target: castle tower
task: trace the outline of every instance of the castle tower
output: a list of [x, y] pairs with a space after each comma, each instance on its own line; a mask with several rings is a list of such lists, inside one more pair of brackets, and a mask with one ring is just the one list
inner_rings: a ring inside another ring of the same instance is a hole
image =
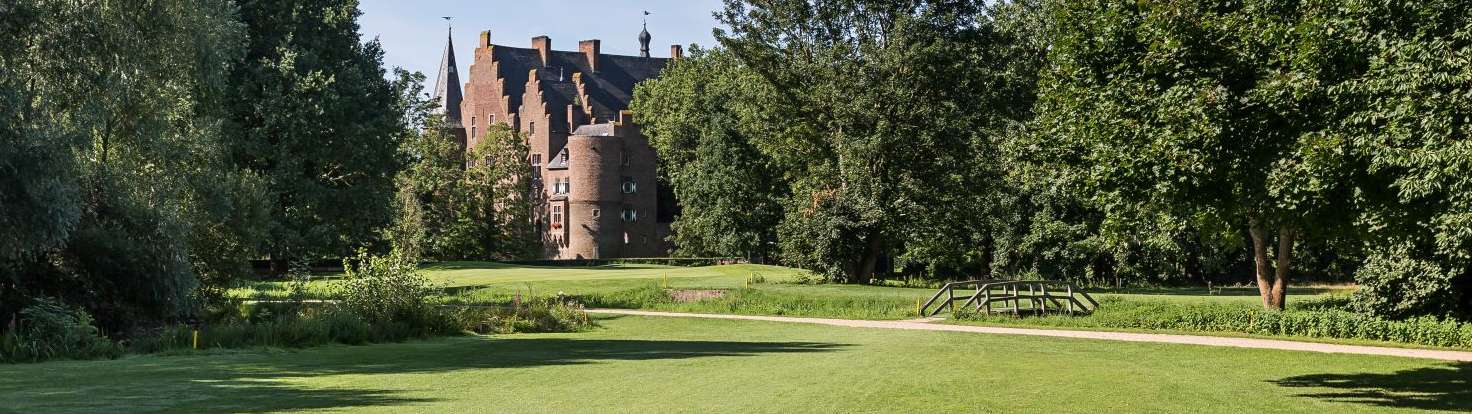
[[463, 127], [461, 115], [461, 105], [463, 98], [453, 48], [452, 31], [448, 37], [437, 78], [434, 92], [434, 98], [440, 105], [436, 113], [445, 114], [448, 125], [453, 128], [459, 128]]

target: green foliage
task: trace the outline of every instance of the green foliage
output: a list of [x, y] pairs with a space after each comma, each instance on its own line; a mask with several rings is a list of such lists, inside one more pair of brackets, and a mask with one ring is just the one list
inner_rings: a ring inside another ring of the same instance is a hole
[[1472, 4], [1452, 1], [1395, 2], [1355, 1], [1336, 9], [1337, 23], [1331, 28], [1349, 40], [1344, 47], [1355, 49], [1363, 75], [1330, 88], [1346, 115], [1333, 139], [1342, 140], [1363, 167], [1360, 194], [1365, 198], [1358, 226], [1366, 230], [1367, 263], [1356, 277], [1365, 287], [1359, 296], [1361, 308], [1392, 317], [1423, 315], [1472, 319], [1472, 173], [1472, 146], [1466, 145], [1472, 129], [1472, 105], [1466, 98], [1472, 91], [1472, 64], [1464, 58], [1472, 49]]
[[680, 312], [785, 316], [824, 317], [855, 319], [898, 319], [915, 316], [915, 303], [906, 298], [859, 296], [817, 296], [798, 293], [749, 288], [741, 288], [721, 291], [718, 296], [691, 301], [680, 302], [673, 299], [669, 290], [663, 289], [656, 284], [642, 288], [603, 294], [588, 295], [582, 299], [591, 307], [638, 309]]
[[36, 362], [55, 359], [86, 359], [103, 357], [114, 358], [121, 354], [118, 344], [100, 334], [91, 317], [84, 311], [49, 298], [42, 298], [20, 311], [19, 318], [10, 321], [11, 325], [0, 331], [0, 362]]
[[782, 216], [780, 200], [785, 197], [786, 186], [770, 157], [754, 147], [753, 137], [775, 129], [782, 116], [764, 103], [775, 93], [725, 49], [707, 50], [693, 45], [688, 56], [670, 63], [659, 78], [639, 84], [631, 106], [639, 123], [660, 155], [660, 172], [672, 186], [674, 197], [680, 201], [681, 213], [671, 226], [678, 255], [694, 257], [710, 256], [765, 257], [773, 255], [776, 239], [775, 229]]
[[[226, 1], [105, 2], [8, 1], [3, 19], [6, 48], [0, 75], [0, 100], [17, 106], [5, 116], [18, 116], [1, 129], [26, 133], [25, 142], [0, 150], [0, 169], [23, 168], [15, 160], [25, 158], [50, 165], [4, 173], [4, 220], [26, 220], [7, 233], [1, 266], [11, 283], [0, 284], [0, 310], [12, 311], [29, 296], [53, 295], [91, 311], [105, 327], [121, 329], [136, 323], [179, 316], [191, 309], [191, 294], [201, 272], [217, 273], [232, 256], [224, 246], [244, 238], [231, 230], [248, 227], [248, 214], [237, 215], [228, 208], [249, 194], [231, 186], [248, 180], [235, 175], [223, 164], [220, 97], [229, 65], [239, 56], [234, 42], [244, 35], [233, 5]], [[56, 203], [36, 211], [34, 202]], [[4, 140], [17, 138], [7, 131]]]
[[487, 334], [534, 333], [557, 332], [575, 332], [586, 331], [595, 325], [580, 305], [563, 301], [557, 298], [543, 298], [530, 300], [524, 303], [515, 303], [510, 306], [461, 306], [452, 316], [460, 328], [466, 331]]
[[359, 36], [357, 1], [325, 1], [239, 0], [240, 16], [249, 30], [239, 48], [245, 52], [244, 61], [229, 72], [229, 155], [235, 167], [261, 176], [270, 202], [267, 251], [274, 259], [301, 258], [313, 259], [322, 255], [346, 255], [359, 246], [374, 241], [392, 217], [393, 178], [403, 165], [399, 144], [412, 132], [404, 119], [403, 91], [413, 82], [402, 77], [393, 82], [385, 78], [380, 44], [376, 40], [362, 43]]
[[436, 290], [429, 280], [418, 272], [417, 261], [399, 255], [373, 256], [361, 249], [356, 259], [344, 259], [345, 279], [338, 284], [335, 296], [340, 300], [336, 303], [340, 309], [371, 324], [385, 323], [399, 321], [418, 323], [431, 320], [436, 313], [432, 300]]
[[467, 155], [443, 123], [443, 117], [431, 114], [433, 100], [415, 109], [425, 121], [422, 133], [413, 136], [404, 147], [413, 161], [398, 176], [399, 191], [395, 201], [396, 217], [386, 236], [399, 254], [444, 260], [480, 259], [485, 260], [516, 260], [533, 257], [538, 247], [531, 227], [529, 191], [530, 170], [525, 165], [526, 143], [524, 137], [516, 134], [504, 124], [493, 124], [487, 128], [486, 135]]
[[[83, 144], [83, 136], [77, 131], [66, 128], [47, 115], [54, 104], [41, 97], [40, 91], [27, 85], [42, 74], [35, 73], [33, 63], [39, 56], [29, 53], [27, 46], [35, 41], [35, 34], [53, 21], [54, 14], [59, 13], [60, 2], [17, 1], [0, 5], [0, 228], [8, 229], [0, 234], [0, 261], [9, 261], [62, 244], [82, 213], [80, 195], [73, 181], [78, 173], [72, 151]], [[1, 265], [0, 276], [7, 274]]]
[[513, 131], [504, 122], [487, 126], [485, 135], [466, 157], [473, 163], [464, 169], [465, 178], [456, 209], [457, 226], [450, 236], [451, 248], [459, 251], [458, 256], [496, 260], [512, 260], [533, 258], [541, 247], [531, 220], [532, 207], [530, 197], [531, 171], [527, 164], [528, 145], [526, 137]]
[[[717, 40], [741, 65], [715, 65], [753, 87], [754, 92], [731, 94], [718, 87], [696, 93], [708, 95], [690, 105], [746, 100], [735, 112], [742, 117], [709, 117], [717, 122], [683, 121], [687, 126], [666, 133], [694, 132], [734, 143], [722, 122], [743, 121], [738, 136], [760, 151], [784, 180], [783, 196], [781, 223], [777, 228], [783, 259], [837, 279], [868, 281], [881, 255], [910, 252], [912, 260], [938, 262], [973, 249], [988, 225], [973, 208], [986, 205], [1001, 187], [995, 184], [1001, 164], [996, 150], [998, 137], [1027, 117], [1035, 71], [1020, 70], [1041, 55], [1013, 34], [1021, 32], [993, 24], [982, 1], [887, 2], [855, 0], [817, 3], [793, 0], [770, 2], [729, 1], [718, 17], [730, 30], [717, 30]], [[712, 146], [702, 157], [728, 156], [740, 146]], [[749, 169], [764, 166], [758, 158], [745, 166]]]
[[958, 312], [957, 319], [966, 323], [1109, 329], [1134, 329], [1200, 332], [1240, 333], [1270, 336], [1291, 336], [1317, 338], [1382, 341], [1432, 346], [1472, 348], [1472, 324], [1430, 317], [1423, 317], [1396, 321], [1340, 309], [1347, 302], [1341, 298], [1331, 298], [1321, 302], [1306, 301], [1297, 303], [1284, 311], [1260, 309], [1243, 303], [1198, 303], [1171, 301], [1145, 301], [1105, 298], [1097, 311], [1086, 316], [1072, 316], [1015, 317], [1008, 315], [990, 315], [973, 312]]

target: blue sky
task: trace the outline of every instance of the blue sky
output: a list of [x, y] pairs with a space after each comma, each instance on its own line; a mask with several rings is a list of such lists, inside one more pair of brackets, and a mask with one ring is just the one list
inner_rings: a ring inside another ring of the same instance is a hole
[[473, 59], [473, 48], [480, 31], [492, 30], [492, 43], [517, 47], [530, 47], [530, 39], [541, 34], [551, 37], [553, 50], [576, 50], [578, 40], [600, 39], [603, 54], [638, 55], [642, 11], [649, 10], [648, 29], [652, 36], [651, 56], [667, 57], [670, 45], [697, 43], [705, 47], [714, 44], [712, 29], [717, 23], [711, 14], [723, 7], [721, 0], [544, 0], [522, 1], [496, 0], [466, 1], [429, 0], [362, 0], [360, 25], [364, 41], [377, 37], [385, 47], [385, 65], [426, 73], [428, 87], [432, 88], [445, 43], [446, 25], [441, 16], [452, 16], [455, 52], [462, 79]]

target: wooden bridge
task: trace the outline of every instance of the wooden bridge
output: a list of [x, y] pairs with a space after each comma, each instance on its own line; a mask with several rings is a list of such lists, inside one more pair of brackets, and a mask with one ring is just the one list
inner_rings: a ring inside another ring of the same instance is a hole
[[961, 308], [973, 307], [978, 312], [1023, 314], [1043, 314], [1051, 312], [1073, 315], [1077, 312], [1092, 312], [1099, 304], [1088, 294], [1070, 282], [1045, 280], [1010, 280], [982, 279], [947, 283], [920, 309], [923, 316], [933, 316], [948, 308], [953, 313], [957, 308], [956, 301], [963, 301]]

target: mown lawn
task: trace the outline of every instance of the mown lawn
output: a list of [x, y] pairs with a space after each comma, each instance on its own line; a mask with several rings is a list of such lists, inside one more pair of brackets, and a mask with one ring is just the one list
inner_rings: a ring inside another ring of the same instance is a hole
[[[836, 284], [805, 285], [789, 283], [807, 271], [785, 267], [753, 264], [698, 267], [647, 265], [613, 265], [584, 267], [515, 265], [490, 262], [447, 262], [425, 265], [422, 272], [434, 281], [460, 293], [554, 295], [559, 292], [571, 295], [607, 294], [654, 286], [667, 286], [674, 289], [730, 289], [747, 287], [760, 290], [813, 298], [856, 298], [894, 299], [911, 307], [916, 299], [929, 299], [936, 289]], [[1233, 302], [1256, 303], [1259, 299], [1255, 288], [1224, 288], [1209, 292], [1205, 289], [1181, 288], [1092, 290], [1097, 298], [1112, 297], [1145, 300]], [[285, 283], [263, 282], [236, 291], [236, 295], [247, 297], [260, 294], [283, 296]], [[1341, 288], [1305, 287], [1290, 289], [1290, 302], [1348, 290]], [[320, 279], [311, 286], [320, 292], [327, 283]], [[747, 284], [753, 276], [759, 276], [765, 283]], [[341, 275], [328, 274], [316, 276], [330, 280]]]
[[0, 366], [0, 411], [29, 412], [264, 412], [309, 410], [399, 412], [1164, 412], [1259, 413], [1263, 412], [1364, 413], [1472, 410], [1472, 365], [1399, 358], [944, 332], [884, 330], [766, 322], [639, 317], [601, 317], [599, 330], [585, 333], [461, 337], [420, 342], [351, 347], [333, 346], [290, 352], [241, 352], [211, 355], [134, 357], [113, 361], [59, 362]]

